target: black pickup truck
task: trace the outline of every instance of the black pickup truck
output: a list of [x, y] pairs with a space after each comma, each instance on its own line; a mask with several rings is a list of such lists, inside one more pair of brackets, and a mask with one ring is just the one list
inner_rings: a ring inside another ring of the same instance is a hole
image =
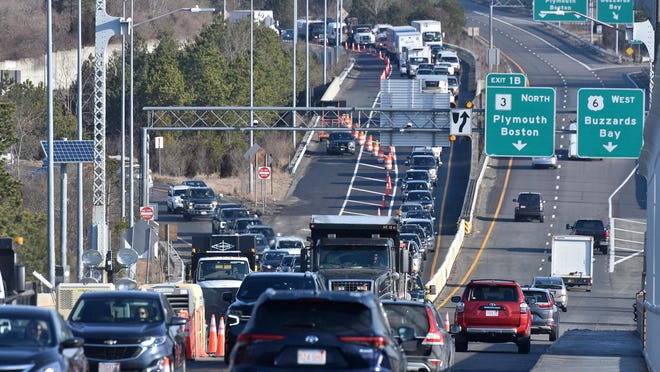
[[573, 225], [567, 224], [565, 229], [571, 230], [576, 235], [585, 235], [592, 236], [594, 240], [594, 247], [600, 250], [604, 254], [608, 254], [609, 242], [609, 226], [606, 226], [602, 220], [594, 219], [578, 219]]

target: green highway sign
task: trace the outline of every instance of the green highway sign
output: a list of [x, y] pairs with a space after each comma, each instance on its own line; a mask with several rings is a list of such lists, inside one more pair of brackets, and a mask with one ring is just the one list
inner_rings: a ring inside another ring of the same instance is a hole
[[597, 19], [601, 22], [611, 24], [629, 24], [634, 22], [633, 11], [633, 0], [597, 0]]
[[486, 86], [489, 87], [495, 87], [510, 86], [525, 87], [527, 80], [525, 75], [521, 73], [490, 73], [487, 75]]
[[[533, 5], [533, 21], [557, 22], [559, 21], [566, 22], [583, 22], [587, 20], [579, 14], [587, 15], [587, 0], [534, 0]], [[600, 0], [604, 2], [608, 0]]]
[[535, 156], [550, 156], [554, 155], [555, 129], [555, 92], [553, 88], [509, 87], [486, 87], [486, 125], [485, 129], [486, 147], [486, 154], [493, 156], [530, 157]]
[[642, 147], [645, 95], [644, 91], [640, 89], [616, 89], [594, 88], [583, 88], [578, 90], [577, 125], [577, 152], [579, 157], [590, 158], [638, 158]]

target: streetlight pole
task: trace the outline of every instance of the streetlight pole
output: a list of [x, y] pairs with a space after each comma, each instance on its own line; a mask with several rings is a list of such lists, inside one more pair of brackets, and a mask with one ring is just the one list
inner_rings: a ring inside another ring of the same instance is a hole
[[[254, 27], [254, 7], [253, 0], [251, 0], [250, 3], [250, 125], [253, 126], [254, 122], [254, 104], [253, 83], [254, 85], [253, 76], [253, 65], [254, 35], [253, 31]], [[249, 190], [250, 194], [255, 191], [255, 201], [256, 199], [256, 190], [254, 186], [254, 167], [252, 162], [249, 158]], [[253, 130], [250, 130], [249, 136], [250, 140], [250, 149], [252, 149], [254, 145], [254, 139]]]
[[[129, 25], [130, 53], [130, 78], [129, 123], [130, 139], [129, 144], [130, 148], [129, 152], [130, 164], [129, 177], [130, 175], [129, 188], [129, 226], [132, 227], [134, 223], [134, 171], [133, 167], [134, 157], [134, 37], [133, 28], [149, 22], [154, 21], [179, 12], [189, 12], [193, 13], [210, 12], [214, 12], [216, 8], [199, 8], [199, 6], [175, 9], [158, 16], [136, 23], [132, 23], [134, 12], [134, 0], [131, 0], [131, 5]], [[147, 182], [148, 176], [148, 171], [141, 169], [143, 176], [143, 182]], [[126, 177], [122, 172], [122, 180]], [[126, 192], [122, 187], [122, 193]], [[122, 170], [125, 168], [122, 165]]]

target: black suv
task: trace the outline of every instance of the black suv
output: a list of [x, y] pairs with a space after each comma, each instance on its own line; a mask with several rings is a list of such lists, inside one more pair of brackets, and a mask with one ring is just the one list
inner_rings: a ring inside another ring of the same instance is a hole
[[382, 305], [372, 292], [322, 291], [285, 291], [267, 290], [256, 302], [253, 315], [238, 338], [238, 342], [231, 355], [229, 371], [278, 370], [288, 371], [301, 370], [352, 370], [369, 371], [380, 370], [398, 372], [406, 371], [407, 359], [391, 330]]
[[210, 187], [190, 187], [183, 197], [184, 204], [183, 215], [185, 220], [192, 220], [195, 218], [213, 218], [218, 203], [216, 195]]
[[544, 221], [544, 206], [545, 202], [543, 199], [541, 194], [536, 192], [522, 192], [513, 201], [515, 204], [514, 221], [519, 221], [523, 219], [538, 219], [542, 224]]
[[251, 315], [255, 303], [261, 294], [269, 288], [277, 290], [290, 290], [306, 289], [319, 291], [326, 289], [325, 280], [315, 273], [305, 272], [306, 273], [298, 272], [284, 273], [276, 272], [252, 272], [244, 279], [236, 293], [232, 292], [223, 292], [223, 300], [227, 302], [231, 302], [227, 310], [227, 321], [225, 329], [225, 362], [229, 362], [229, 356], [236, 341], [237, 336], [242, 332]]
[[349, 132], [332, 132], [329, 136], [326, 149], [328, 154], [337, 154], [348, 153], [354, 155], [356, 151], [355, 141], [352, 136]]
[[173, 371], [186, 371], [184, 327], [186, 323], [185, 318], [175, 316], [174, 311], [163, 293], [132, 290], [114, 290], [112, 291], [91, 291], [82, 293], [69, 315], [67, 322], [74, 335], [85, 339], [84, 352], [89, 362], [90, 370], [124, 370], [163, 371], [168, 362]]

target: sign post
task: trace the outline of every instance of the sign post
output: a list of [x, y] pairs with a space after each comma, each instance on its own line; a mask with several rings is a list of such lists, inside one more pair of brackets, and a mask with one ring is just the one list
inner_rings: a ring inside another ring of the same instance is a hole
[[590, 158], [638, 158], [642, 147], [645, 93], [640, 89], [621, 89], [583, 88], [578, 91], [577, 124], [577, 152], [579, 157]]
[[486, 125], [485, 130], [486, 146], [485, 150], [487, 155], [496, 156], [529, 157], [551, 156], [554, 154], [555, 130], [555, 92], [553, 88], [488, 87], [486, 94]]

